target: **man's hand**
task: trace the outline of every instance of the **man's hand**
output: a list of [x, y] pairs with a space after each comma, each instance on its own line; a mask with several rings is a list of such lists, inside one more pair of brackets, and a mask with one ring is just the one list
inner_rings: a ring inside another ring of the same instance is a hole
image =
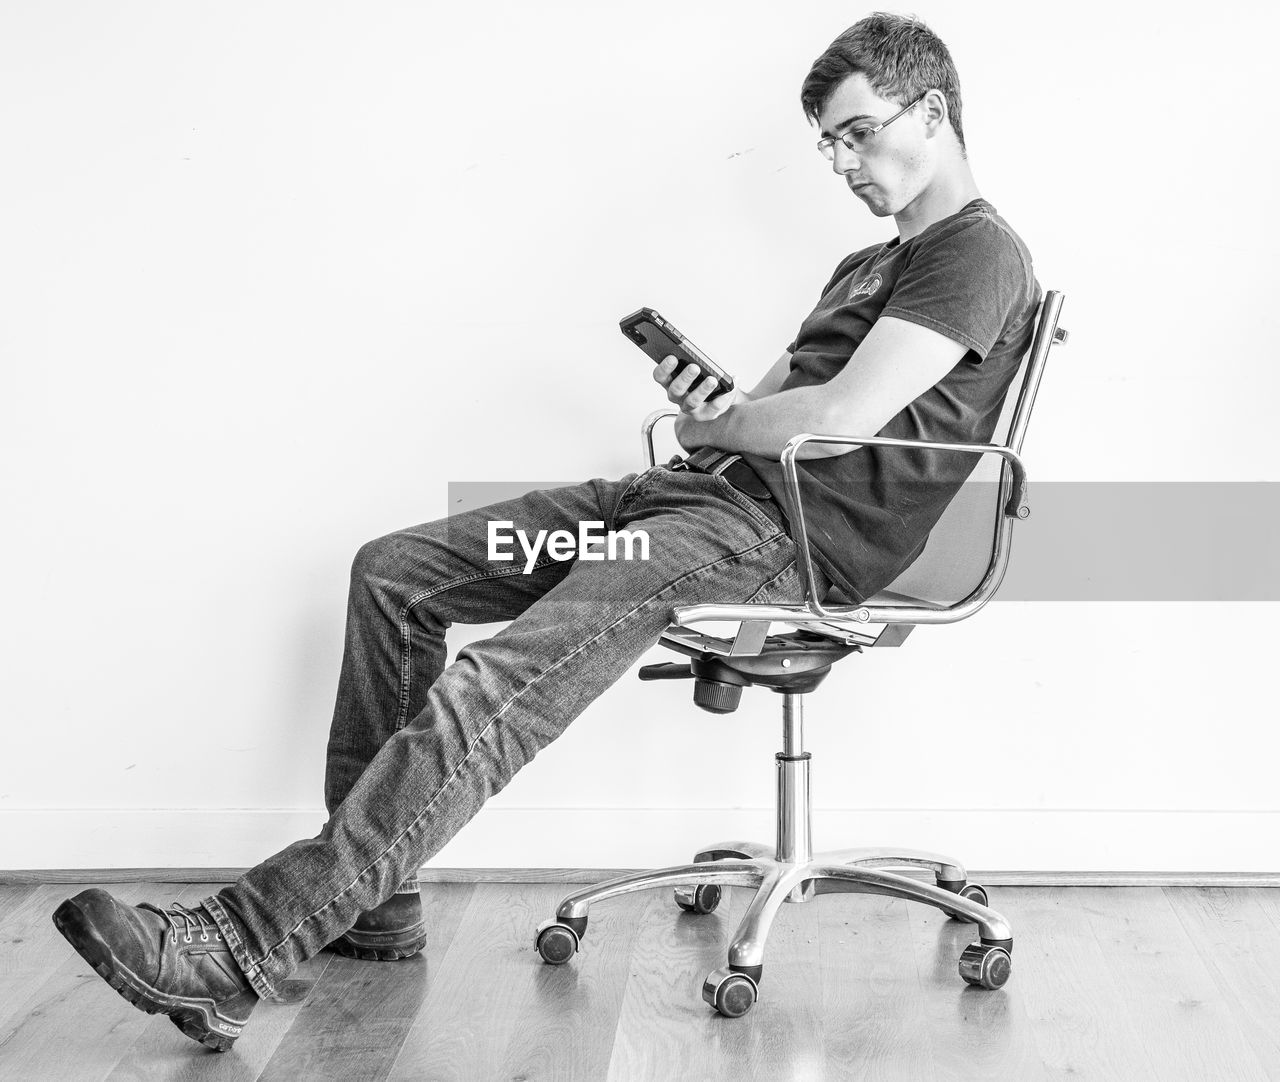
[[653, 369], [654, 380], [666, 389], [669, 401], [679, 406], [682, 412], [697, 421], [710, 421], [734, 405], [751, 399], [738, 388], [721, 395], [711, 402], [707, 402], [707, 396], [719, 385], [715, 377], [709, 376], [699, 380], [700, 370], [698, 364], [689, 364], [676, 378], [671, 377], [678, 361], [674, 356], [668, 356]]

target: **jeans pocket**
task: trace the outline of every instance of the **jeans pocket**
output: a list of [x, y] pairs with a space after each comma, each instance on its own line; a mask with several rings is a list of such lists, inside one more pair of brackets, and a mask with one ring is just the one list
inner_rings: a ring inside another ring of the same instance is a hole
[[665, 469], [660, 465], [655, 465], [638, 473], [622, 492], [615, 505], [615, 515], [627, 502], [634, 502], [654, 481]]
[[722, 492], [727, 495], [744, 510], [755, 518], [765, 529], [775, 533], [786, 533], [784, 526], [778, 521], [771, 517], [755, 499], [740, 490], [720, 474], [713, 474], [714, 479], [719, 482]]

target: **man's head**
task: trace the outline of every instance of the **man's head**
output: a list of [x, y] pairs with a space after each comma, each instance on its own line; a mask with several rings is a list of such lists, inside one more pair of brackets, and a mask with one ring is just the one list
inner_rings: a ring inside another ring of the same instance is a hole
[[[807, 117], [819, 123], [834, 170], [845, 177], [849, 185], [878, 216], [895, 214], [914, 200], [933, 182], [939, 171], [965, 163], [959, 80], [947, 47], [923, 22], [914, 18], [874, 12], [837, 37], [813, 65], [801, 88], [801, 103]], [[868, 131], [886, 121], [892, 122], [874, 132]]]

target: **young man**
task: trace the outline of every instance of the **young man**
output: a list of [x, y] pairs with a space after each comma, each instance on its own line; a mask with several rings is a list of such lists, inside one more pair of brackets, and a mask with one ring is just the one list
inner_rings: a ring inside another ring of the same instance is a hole
[[[260, 997], [272, 997], [295, 964], [327, 946], [370, 959], [409, 956], [425, 941], [415, 873], [525, 764], [656, 643], [677, 606], [701, 603], [802, 603], [804, 594], [786, 515], [779, 455], [796, 432], [874, 434], [956, 442], [987, 442], [1029, 339], [1040, 294], [1025, 247], [976, 189], [965, 153], [958, 79], [945, 45], [919, 21], [876, 13], [842, 34], [814, 64], [802, 88], [803, 109], [821, 128], [820, 150], [853, 194], [878, 217], [894, 217], [899, 236], [844, 258], [791, 344], [753, 391], [704, 401], [713, 384], [691, 369], [673, 381], [668, 360], [653, 375], [682, 410], [675, 433], [691, 457], [633, 475], [543, 491], [389, 535], [361, 547], [353, 566], [344, 656], [328, 753], [326, 801], [330, 817], [319, 836], [287, 847], [196, 908], [122, 905], [102, 890], [88, 890], [61, 904], [54, 919], [62, 933], [111, 985], [144, 1010], [167, 1013], [189, 1036], [218, 1049], [229, 1048]], [[976, 461], [974, 454], [817, 444], [802, 449], [805, 515], [823, 589], [834, 583], [859, 600], [888, 584], [922, 547], [929, 530]], [[489, 523], [506, 521], [529, 536], [590, 522], [649, 534], [648, 561], [563, 561], [544, 554], [532, 567], [489, 559]], [[444, 632], [452, 622], [513, 621], [496, 636], [463, 649], [447, 669]]]

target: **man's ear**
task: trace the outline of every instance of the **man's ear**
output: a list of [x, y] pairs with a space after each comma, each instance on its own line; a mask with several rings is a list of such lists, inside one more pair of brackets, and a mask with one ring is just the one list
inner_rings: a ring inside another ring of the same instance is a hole
[[932, 89], [927, 92], [920, 106], [926, 125], [926, 138], [933, 138], [947, 127], [949, 113], [945, 96], [940, 90]]

